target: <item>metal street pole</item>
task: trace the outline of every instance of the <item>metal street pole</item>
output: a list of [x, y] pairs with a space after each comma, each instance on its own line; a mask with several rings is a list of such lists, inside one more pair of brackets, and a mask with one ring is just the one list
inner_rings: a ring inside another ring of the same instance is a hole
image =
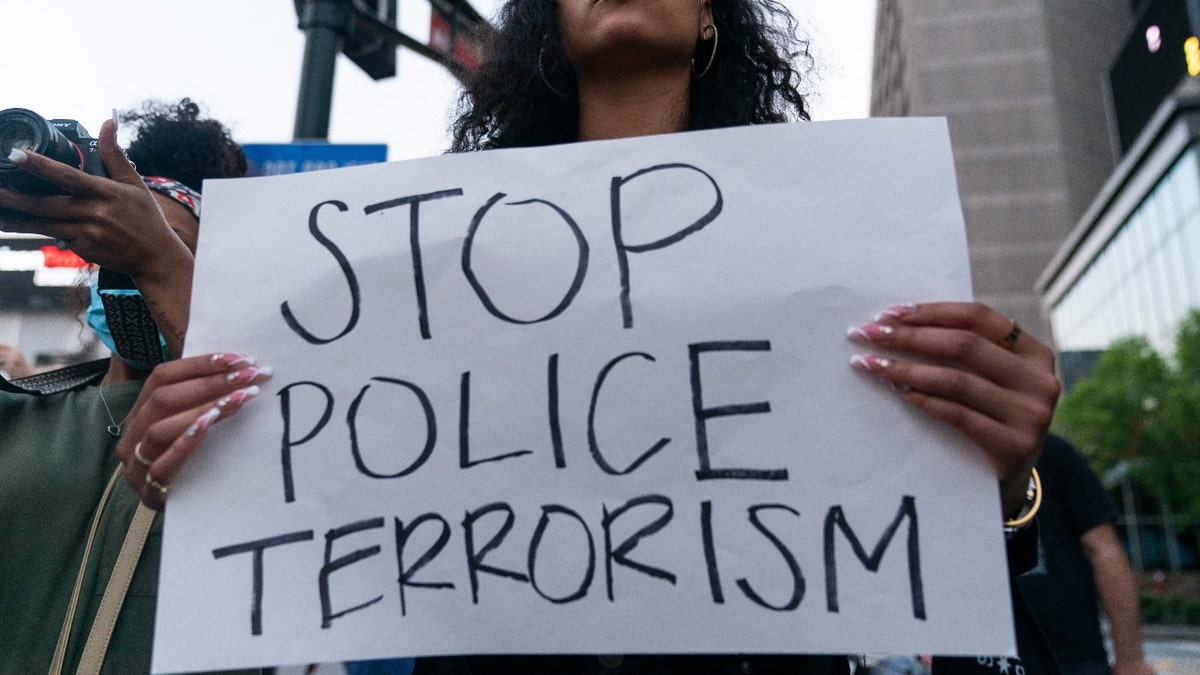
[[299, 140], [311, 139], [326, 140], [328, 136], [333, 85], [337, 56], [341, 50], [350, 26], [353, 12], [350, 0], [306, 0], [299, 22], [299, 27], [306, 33], [306, 41], [293, 138]]

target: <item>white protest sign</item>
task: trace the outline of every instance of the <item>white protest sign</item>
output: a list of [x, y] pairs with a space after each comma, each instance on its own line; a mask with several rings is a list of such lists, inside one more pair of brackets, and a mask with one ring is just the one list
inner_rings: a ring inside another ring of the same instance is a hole
[[276, 369], [259, 399], [214, 429], [174, 485], [166, 518], [154, 659], [157, 672], [416, 655], [494, 653], [755, 652], [1013, 654], [1011, 616], [996, 483], [979, 452], [956, 433], [909, 407], [878, 381], [851, 368], [850, 356], [870, 350], [846, 340], [846, 330], [898, 302], [970, 299], [968, 259], [945, 123], [907, 119], [775, 125], [453, 156], [309, 174], [210, 182], [206, 187], [188, 351], [244, 351]]

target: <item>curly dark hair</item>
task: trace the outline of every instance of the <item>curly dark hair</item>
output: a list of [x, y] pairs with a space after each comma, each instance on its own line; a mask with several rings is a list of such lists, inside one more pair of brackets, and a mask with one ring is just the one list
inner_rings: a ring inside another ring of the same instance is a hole
[[241, 146], [233, 140], [228, 129], [219, 121], [209, 118], [202, 118], [200, 106], [187, 97], [171, 104], [155, 100], [145, 101], [140, 108], [121, 112], [119, 116], [122, 123], [133, 123], [135, 136], [126, 153], [141, 175], [172, 178], [199, 192], [202, 188], [202, 181], [207, 178], [241, 177], [247, 173], [247, 161]]
[[[578, 112], [573, 69], [566, 57], [559, 34], [556, 0], [508, 0], [499, 11], [498, 28], [485, 36], [484, 64], [468, 78], [459, 99], [450, 152], [459, 152], [495, 148], [545, 145], [578, 140]], [[798, 62], [807, 70], [812, 66], [807, 42], [796, 37], [796, 20], [778, 0], [713, 0], [712, 9], [720, 40], [711, 68], [702, 78], [693, 78], [690, 94], [688, 129], [699, 129], [809, 119], [807, 104], [800, 88], [803, 78], [794, 64]], [[709, 52], [702, 46], [696, 62], [707, 62]]]

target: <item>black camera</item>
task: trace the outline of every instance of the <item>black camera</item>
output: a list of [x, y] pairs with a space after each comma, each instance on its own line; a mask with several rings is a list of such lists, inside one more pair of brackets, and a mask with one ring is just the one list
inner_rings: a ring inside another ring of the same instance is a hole
[[63, 193], [58, 187], [15, 166], [7, 158], [13, 149], [29, 150], [97, 176], [107, 176], [98, 149], [98, 143], [79, 122], [69, 119], [46, 119], [31, 110], [20, 108], [10, 108], [0, 111], [0, 187], [28, 194], [46, 195]]

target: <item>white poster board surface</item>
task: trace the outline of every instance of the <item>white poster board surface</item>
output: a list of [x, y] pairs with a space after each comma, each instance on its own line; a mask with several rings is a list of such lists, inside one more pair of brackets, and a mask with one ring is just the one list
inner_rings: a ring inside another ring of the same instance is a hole
[[173, 488], [166, 519], [154, 659], [156, 672], [434, 654], [503, 653], [755, 652], [1013, 654], [1011, 614], [995, 481], [979, 453], [959, 435], [908, 407], [883, 384], [851, 368], [850, 357], [869, 349], [846, 340], [846, 330], [901, 302], [970, 299], [968, 260], [946, 126], [937, 118], [772, 125], [543, 148], [496, 151], [287, 176], [207, 183], [187, 351], [250, 353], [276, 370], [259, 399], [213, 430]]

